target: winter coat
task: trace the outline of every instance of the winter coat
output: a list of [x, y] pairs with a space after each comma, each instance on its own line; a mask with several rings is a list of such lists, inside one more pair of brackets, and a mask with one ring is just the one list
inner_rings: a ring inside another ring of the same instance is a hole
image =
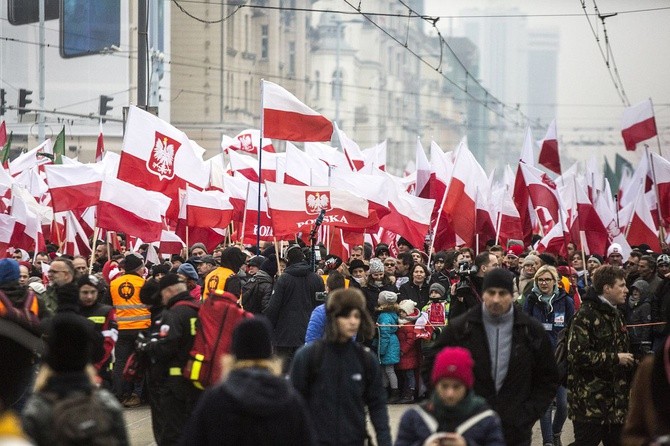
[[423, 308], [429, 300], [429, 287], [428, 280], [425, 280], [421, 286], [414, 284], [414, 282], [410, 280], [410, 281], [402, 285], [399, 290], [398, 302], [409, 299], [417, 303], [417, 308]]
[[512, 346], [507, 373], [501, 388], [497, 392], [491, 372], [492, 368], [486, 332], [484, 326], [482, 305], [478, 305], [460, 317], [451, 320], [449, 324], [436, 340], [432, 348], [426, 354], [423, 371], [424, 382], [428, 382], [434, 361], [434, 357], [444, 346], [459, 346], [469, 349], [474, 360], [475, 393], [486, 399], [487, 403], [499, 414], [502, 422], [506, 443], [512, 445], [530, 441], [534, 423], [539, 419], [555, 396], [558, 385], [558, 373], [549, 339], [540, 323], [515, 307], [512, 334]]
[[416, 338], [415, 322], [421, 314], [417, 308], [414, 313], [406, 318], [399, 319], [400, 326], [396, 334], [398, 338], [400, 347], [400, 360], [396, 368], [399, 370], [412, 370], [420, 367], [422, 357], [421, 352], [421, 346], [420, 339]]
[[[655, 355], [647, 355], [639, 365], [632, 384], [630, 404], [622, 434], [622, 446], [641, 446], [649, 444], [657, 437], [664, 435], [670, 435], [670, 417], [666, 414], [658, 413], [653, 400], [652, 392], [659, 392], [653, 386], [652, 376], [654, 372]], [[669, 394], [664, 399], [670, 398]]]
[[[366, 437], [366, 406], [376, 434], [377, 444], [381, 446], [391, 446], [391, 438], [385, 392], [382, 382], [381, 370], [371, 352], [365, 350], [363, 359], [360, 348], [353, 341], [344, 343], [325, 342], [323, 346], [323, 355], [317, 369], [313, 370], [313, 360], [311, 356], [316, 350], [318, 343], [310, 343], [298, 350], [293, 359], [290, 376], [293, 385], [306, 400], [317, 433], [319, 445], [358, 446], [362, 445]], [[361, 359], [368, 361], [366, 366]]]
[[[665, 278], [659, 286], [652, 302], [652, 322], [665, 322], [665, 316], [668, 310], [667, 309], [670, 304], [670, 278]], [[656, 338], [661, 338], [665, 336], [665, 334], [670, 333], [670, 327], [666, 325], [653, 326], [653, 333]]]
[[383, 306], [378, 308], [379, 314], [377, 321], [378, 326], [378, 342], [377, 351], [380, 365], [391, 365], [398, 364], [400, 360], [400, 344], [397, 336], [398, 326], [398, 308], [397, 304]]
[[[403, 415], [401, 419], [395, 446], [422, 446], [427, 438], [438, 429], [439, 422], [434, 417], [430, 401], [418, 406], [410, 407]], [[494, 413], [482, 419], [461, 434], [468, 445], [487, 446], [505, 446], [501, 422], [499, 416]], [[480, 413], [488, 410], [488, 406], [484, 403], [465, 416], [455, 420], [448, 420], [457, 426]], [[426, 421], [430, 419], [431, 427]]]
[[321, 304], [314, 309], [311, 314], [308, 324], [305, 337], [305, 344], [323, 338], [325, 332], [327, 321], [325, 304]]
[[263, 300], [269, 301], [269, 297], [272, 293], [273, 283], [273, 279], [269, 274], [262, 270], [259, 270], [256, 274], [251, 277], [245, 284], [242, 289], [242, 306], [245, 310], [255, 314], [261, 314], [263, 311]]
[[273, 345], [283, 347], [297, 347], [304, 344], [305, 335], [310, 315], [317, 304], [315, 293], [324, 291], [324, 285], [322, 279], [316, 273], [312, 272], [310, 266], [305, 262], [299, 262], [288, 266], [277, 280], [268, 306], [263, 313], [268, 317], [273, 327]]
[[[641, 279], [639, 279], [632, 285], [640, 291], [640, 299], [632, 308], [628, 301], [624, 308], [624, 313], [626, 324], [628, 325], [649, 324], [652, 320], [652, 306], [651, 302], [653, 297], [649, 291], [649, 284]], [[642, 354], [642, 344], [647, 342], [650, 350], [652, 339], [652, 327], [629, 327], [628, 331], [632, 352], [638, 354]]]
[[544, 326], [546, 332], [549, 337], [553, 349], [555, 349], [559, 332], [568, 326], [575, 312], [573, 299], [562, 289], [555, 287], [550, 300], [546, 304], [541, 298], [541, 293], [537, 287], [533, 287], [532, 291], [527, 294], [523, 307], [524, 312], [536, 319]]
[[259, 445], [316, 445], [316, 437], [304, 400], [285, 379], [273, 375], [267, 370], [260, 368], [245, 368], [232, 371], [225, 381], [205, 392], [193, 412], [186, 426], [180, 444], [191, 446], [208, 445], [254, 446]]
[[[22, 421], [24, 432], [32, 438], [38, 446], [50, 446], [54, 444], [55, 433], [53, 423], [53, 408], [54, 404], [46, 395], [47, 393], [56, 395], [59, 401], [76, 392], [89, 393], [94, 389], [86, 372], [73, 372], [51, 376], [47, 382], [44, 388], [32, 395], [27, 402], [22, 415]], [[115, 397], [108, 391], [104, 389], [97, 389], [98, 399], [101, 404], [101, 409], [107, 412], [111, 416], [113, 434], [120, 446], [129, 444], [123, 413], [123, 408]]]
[[630, 375], [632, 369], [619, 364], [618, 353], [630, 352], [629, 339], [621, 312], [607, 303], [601, 301], [592, 288], [584, 298], [580, 311], [575, 314], [568, 341], [568, 407], [570, 419], [601, 424], [623, 424], [628, 406]]
[[394, 284], [387, 281], [386, 277], [382, 286], [376, 286], [370, 279], [364, 288], [363, 286], [360, 290], [364, 293], [366, 301], [366, 307], [370, 315], [374, 319], [372, 320], [376, 319], [376, 308], [378, 304], [379, 293], [382, 291], [389, 291], [397, 293], [398, 291]]

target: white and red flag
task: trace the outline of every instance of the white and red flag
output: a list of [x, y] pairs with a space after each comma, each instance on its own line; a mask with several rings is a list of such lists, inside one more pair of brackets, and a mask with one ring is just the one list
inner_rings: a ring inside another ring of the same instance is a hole
[[[5, 257], [6, 254], [9, 247], [12, 247], [12, 237], [16, 223], [16, 219], [8, 214], [0, 213], [0, 256]], [[13, 247], [18, 248], [18, 245]]]
[[541, 142], [541, 146], [538, 163], [555, 173], [561, 176], [561, 169], [557, 137], [556, 122], [554, 118], [549, 126], [545, 137]]
[[[223, 135], [221, 145], [222, 150], [226, 153], [229, 151], [238, 151], [243, 153], [256, 155], [261, 144], [260, 130], [254, 129], [246, 129], [239, 133], [239, 134], [232, 138], [226, 135]], [[276, 152], [270, 138], [263, 138], [262, 143], [262, 150], [273, 153]]]
[[304, 145], [305, 153], [324, 162], [330, 167], [336, 166], [340, 167], [344, 166], [348, 166], [348, 162], [344, 153], [336, 148], [326, 144], [317, 142], [306, 142]]
[[533, 225], [534, 219], [532, 210], [533, 208], [521, 168], [521, 164], [525, 164], [531, 166], [535, 166], [534, 155], [534, 143], [530, 127], [528, 127], [526, 133], [516, 174], [512, 195], [521, 219], [523, 234], [523, 241], [526, 246], [530, 245], [533, 232]]
[[38, 209], [41, 207], [27, 191], [19, 186], [13, 185], [12, 196], [11, 214], [15, 219], [11, 241], [12, 246], [29, 250], [36, 250], [38, 251], [46, 249], [42, 227], [42, 216]]
[[[228, 154], [230, 162], [230, 167], [232, 171], [246, 178], [250, 181], [258, 182], [258, 160], [248, 155], [241, 154], [234, 151], [229, 151]], [[263, 156], [261, 168], [262, 181], [275, 181], [277, 174], [277, 160], [278, 154], [272, 154], [268, 153]]]
[[113, 178], [105, 178], [102, 183], [99, 203], [97, 207], [97, 227], [112, 231], [120, 231], [147, 241], [151, 242], [160, 240], [161, 232], [163, 228], [163, 218], [170, 204], [170, 199], [160, 193], [146, 190], [129, 183]]
[[180, 237], [176, 235], [176, 233], [172, 231], [162, 230], [161, 235], [159, 247], [160, 252], [164, 254], [181, 254], [186, 245], [185, 244]]
[[631, 151], [635, 150], [637, 142], [638, 143], [657, 136], [657, 130], [654, 113], [653, 106], [651, 99], [648, 99], [633, 106], [625, 108], [621, 120], [622, 135], [626, 149]]
[[100, 196], [100, 192], [103, 176], [102, 170], [95, 165], [89, 164], [80, 164], [76, 165], [49, 165], [45, 166], [45, 171], [51, 195], [54, 212], [61, 212], [69, 210], [82, 209], [97, 205]]
[[[266, 194], [265, 186], [261, 184], [260, 197], [260, 209], [259, 206], [259, 187], [258, 183], [249, 182], [246, 197], [246, 206], [244, 216], [244, 221], [242, 227], [242, 239], [243, 243], [255, 244], [259, 239], [262, 241], [273, 241], [274, 235], [272, 225], [272, 220], [268, 212], [268, 208]], [[260, 215], [260, 226], [258, 225], [259, 221], [259, 213]]]
[[428, 159], [419, 138], [417, 138], [415, 159], [416, 167], [416, 187], [414, 191], [414, 195], [424, 198], [431, 198], [431, 164]]
[[524, 182], [528, 191], [532, 204], [541, 220], [543, 225], [554, 224], [558, 222], [560, 209], [558, 197], [555, 183], [549, 178], [547, 174], [534, 167], [520, 162], [519, 167], [522, 173]]
[[560, 221], [554, 225], [548, 233], [540, 240], [536, 249], [539, 253], [547, 252], [563, 256], [567, 256], [567, 243], [570, 239], [570, 235], [563, 221]]
[[267, 182], [266, 187], [269, 212], [273, 222], [274, 234], [278, 236], [292, 235], [298, 232], [309, 231], [321, 213], [325, 211], [323, 225], [327, 225], [350, 229], [359, 230], [377, 225], [379, 218], [370, 214], [367, 200], [356, 196], [346, 191], [325, 187], [297, 186]]
[[380, 143], [370, 148], [364, 149], [362, 152], [365, 162], [365, 164], [378, 169], [382, 171], [385, 171], [387, 156], [387, 141], [385, 140]]
[[384, 175], [379, 171], [375, 172], [375, 175], [369, 175], [358, 172], [349, 172], [345, 169], [334, 169], [332, 173], [330, 186], [349, 192], [368, 201], [369, 205], [370, 213], [375, 212], [377, 217], [381, 220], [386, 215], [390, 212], [389, 205], [389, 194], [387, 181]]
[[63, 253], [74, 256], [80, 255], [84, 256], [88, 256], [92, 253], [86, 233], [77, 219], [71, 211], [69, 211], [64, 213], [65, 236], [63, 240]]
[[15, 176], [26, 170], [28, 170], [35, 166], [41, 166], [47, 164], [53, 163], [53, 154], [52, 143], [49, 138], [38, 146], [31, 150], [18, 156], [18, 157], [9, 163], [9, 171], [10, 175]]
[[651, 152], [651, 161], [654, 169], [658, 193], [658, 206], [661, 211], [661, 217], [665, 226], [670, 225], [670, 162], [661, 156]]
[[187, 186], [185, 199], [187, 204], [186, 210], [187, 218], [187, 225], [190, 227], [225, 228], [230, 224], [234, 209], [228, 194], [218, 191], [199, 191], [191, 187]]
[[159, 118], [132, 105], [129, 109], [118, 172], [118, 179], [148, 191], [161, 192], [172, 200], [167, 216], [171, 219], [177, 219], [179, 210], [179, 188], [184, 189], [187, 183], [203, 189], [208, 185], [209, 176], [202, 159], [198, 157], [187, 136], [181, 131]]
[[[570, 230], [573, 241], [580, 241], [581, 249], [588, 255], [596, 253], [601, 255], [606, 252], [607, 247], [609, 244], [609, 233], [596, 209], [587, 195], [585, 189], [582, 185], [573, 183], [573, 187], [576, 198], [576, 217]], [[583, 232], [584, 238], [579, 234]]]
[[324, 162], [307, 154], [299, 149], [289, 142], [286, 142], [286, 166], [284, 176], [284, 183], [289, 184], [306, 186], [309, 185], [328, 185], [328, 165]]
[[360, 171], [364, 169], [365, 165], [365, 158], [358, 144], [344, 133], [335, 122], [335, 130], [338, 137], [339, 143], [347, 160], [348, 165], [352, 171]]
[[521, 218], [512, 198], [510, 187], [505, 185], [494, 194], [494, 202], [500, 202], [501, 206], [496, 218], [496, 229], [498, 236], [498, 245], [507, 246], [509, 240], [523, 240], [523, 230]]
[[309, 141], [320, 142], [330, 141], [333, 133], [333, 124], [323, 116], [305, 105], [292, 94], [277, 84], [262, 80], [261, 85], [262, 120], [261, 129], [264, 138], [274, 138], [282, 140], [305, 142]]
[[626, 232], [626, 236], [628, 243], [632, 246], [643, 244], [649, 245], [650, 249], [655, 252], [661, 252], [661, 248], [659, 240], [658, 233], [650, 208], [641, 186], [638, 199], [635, 201], [633, 214], [629, 225]]

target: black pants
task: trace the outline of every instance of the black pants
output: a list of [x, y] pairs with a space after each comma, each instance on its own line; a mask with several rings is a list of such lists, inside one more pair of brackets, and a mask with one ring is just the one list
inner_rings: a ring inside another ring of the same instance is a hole
[[157, 443], [161, 446], [169, 446], [178, 444], [184, 427], [189, 418], [201, 392], [193, 386], [193, 384], [180, 377], [168, 377], [164, 382], [160, 384], [160, 409], [162, 413], [162, 421], [163, 423], [160, 435], [160, 439]]
[[295, 353], [299, 347], [275, 346], [275, 351], [276, 355], [282, 359], [282, 373], [285, 374], [289, 373], [292, 360]]
[[621, 445], [621, 435], [623, 424], [601, 424], [590, 422], [573, 421], [574, 434], [575, 440], [571, 445], [580, 446], [598, 446], [601, 442], [606, 446], [617, 446]]

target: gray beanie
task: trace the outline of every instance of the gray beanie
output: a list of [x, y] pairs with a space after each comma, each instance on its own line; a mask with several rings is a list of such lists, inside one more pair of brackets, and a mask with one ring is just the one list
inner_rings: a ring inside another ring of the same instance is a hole
[[379, 294], [378, 300], [378, 304], [381, 305], [389, 304], [393, 304], [397, 302], [397, 293], [395, 293], [391, 291], [381, 291]]
[[385, 272], [384, 271], [384, 267], [383, 263], [380, 259], [376, 258], [371, 258], [369, 264], [369, 270], [370, 274], [381, 273]]
[[429, 291], [429, 295], [432, 291], [435, 291], [439, 293], [440, 297], [444, 297], [446, 292], [444, 286], [437, 282], [430, 285]]

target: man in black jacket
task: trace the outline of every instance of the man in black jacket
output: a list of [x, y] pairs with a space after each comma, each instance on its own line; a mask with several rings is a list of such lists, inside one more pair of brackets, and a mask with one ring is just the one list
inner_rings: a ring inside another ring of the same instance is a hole
[[461, 346], [470, 350], [475, 362], [475, 393], [485, 398], [491, 407], [500, 415], [507, 445], [530, 445], [533, 425], [547, 408], [554, 396], [558, 385], [558, 374], [550, 341], [540, 323], [527, 315], [513, 305], [513, 275], [503, 268], [494, 268], [484, 276], [482, 290], [483, 304], [475, 307], [459, 317], [452, 320], [436, 341], [424, 364], [424, 379], [432, 368], [435, 354], [446, 346]]
[[284, 359], [283, 373], [287, 372], [295, 351], [304, 344], [305, 334], [311, 313], [318, 303], [315, 298], [317, 292], [323, 292], [325, 288], [324, 283], [320, 276], [311, 270], [299, 245], [292, 245], [287, 248], [285, 255], [288, 265], [284, 271], [277, 280], [267, 308], [264, 310], [264, 314], [270, 321], [273, 327], [273, 341], [276, 353]]
[[162, 416], [162, 428], [157, 442], [160, 446], [177, 444], [183, 428], [201, 392], [182, 376], [182, 368], [186, 363], [193, 344], [198, 313], [198, 303], [191, 297], [186, 284], [177, 274], [171, 273], [163, 277], [159, 283], [161, 299], [165, 307], [160, 320], [156, 324], [159, 328], [157, 336], [146, 342], [138, 345], [138, 349], [147, 352], [153, 364], [163, 368], [161, 380], [159, 384], [159, 400]]

